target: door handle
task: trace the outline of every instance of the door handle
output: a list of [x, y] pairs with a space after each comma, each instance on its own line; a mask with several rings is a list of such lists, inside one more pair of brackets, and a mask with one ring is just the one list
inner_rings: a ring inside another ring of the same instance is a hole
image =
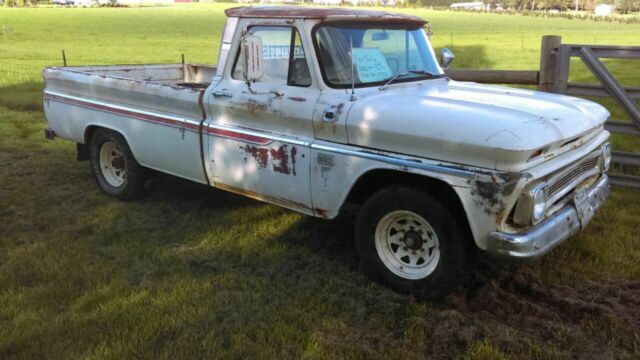
[[215, 91], [212, 93], [214, 97], [232, 97], [232, 94], [230, 92], [224, 91]]

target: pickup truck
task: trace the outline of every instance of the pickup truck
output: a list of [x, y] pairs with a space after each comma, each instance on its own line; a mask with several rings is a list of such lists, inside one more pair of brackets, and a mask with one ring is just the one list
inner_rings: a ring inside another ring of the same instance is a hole
[[59, 137], [77, 143], [77, 160], [88, 160], [98, 185], [104, 193], [126, 201], [143, 195], [149, 168], [325, 219], [337, 217], [346, 202], [359, 205], [354, 239], [363, 270], [372, 278], [397, 290], [425, 299], [443, 296], [463, 279], [477, 250], [503, 258], [534, 259], [583, 230], [610, 193], [607, 173], [611, 160], [610, 135], [602, 126], [610, 114], [602, 106], [586, 100], [551, 93], [449, 80], [444, 71], [454, 54], [444, 48], [438, 62], [422, 18], [407, 15], [351, 9], [269, 6], [229, 8], [216, 66], [195, 64], [58, 67], [45, 68], [44, 108], [49, 127], [44, 131], [47, 138]]

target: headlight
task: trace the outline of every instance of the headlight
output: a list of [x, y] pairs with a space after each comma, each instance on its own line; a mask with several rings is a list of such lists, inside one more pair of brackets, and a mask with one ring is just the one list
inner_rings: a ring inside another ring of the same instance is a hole
[[538, 222], [543, 218], [546, 211], [546, 198], [545, 183], [535, 187], [532, 191], [532, 223], [534, 224]]
[[611, 143], [607, 143], [603, 146], [602, 150], [603, 166], [603, 171], [605, 172], [609, 170], [611, 162]]

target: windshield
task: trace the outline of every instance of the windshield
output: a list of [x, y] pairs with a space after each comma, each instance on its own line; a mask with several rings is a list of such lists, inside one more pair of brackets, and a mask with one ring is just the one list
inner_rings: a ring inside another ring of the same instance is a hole
[[[443, 76], [443, 72], [437, 63], [432, 49], [422, 28], [411, 29], [364, 24], [360, 25], [348, 24], [334, 24], [330, 25], [320, 25], [314, 32], [315, 45], [317, 49], [323, 76], [329, 86], [343, 88], [351, 87], [353, 74], [355, 87], [383, 85], [388, 81], [399, 82], [421, 80]], [[353, 47], [353, 70], [351, 53]]]

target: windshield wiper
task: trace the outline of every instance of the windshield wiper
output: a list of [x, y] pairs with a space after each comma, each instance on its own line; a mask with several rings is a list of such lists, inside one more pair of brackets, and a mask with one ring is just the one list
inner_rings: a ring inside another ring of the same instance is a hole
[[447, 76], [444, 74], [434, 74], [428, 71], [424, 70], [410, 70], [407, 72], [414, 74], [426, 75], [427, 76], [431, 79], [441, 78]]
[[383, 90], [389, 85], [397, 79], [402, 76], [410, 75], [409, 74], [409, 72], [405, 72], [403, 73], [399, 73], [393, 76], [387, 80], [387, 82], [379, 88], [379, 90]]
[[411, 74], [415, 74], [422, 75], [428, 78], [429, 79], [434, 79], [446, 77], [446, 75], [444, 74], [434, 74], [425, 70], [409, 70], [409, 71], [397, 74], [388, 79], [386, 83], [379, 88], [379, 90], [383, 90], [385, 89], [396, 80], [400, 77], [405, 76]]

